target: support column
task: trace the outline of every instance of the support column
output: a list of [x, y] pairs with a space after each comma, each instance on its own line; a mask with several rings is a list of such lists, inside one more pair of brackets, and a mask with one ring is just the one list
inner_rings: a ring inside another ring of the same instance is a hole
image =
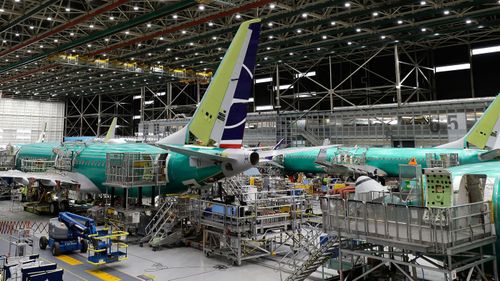
[[124, 188], [124, 197], [123, 206], [126, 211], [128, 208], [128, 201], [129, 193], [128, 188]]
[[111, 187], [111, 198], [110, 203], [113, 208], [115, 204], [115, 187]]
[[329, 90], [328, 90], [330, 101], [330, 112], [333, 113], [333, 106], [334, 108], [333, 101], [333, 96], [334, 92], [333, 87], [333, 80], [332, 65], [331, 56], [329, 56]]
[[394, 52], [395, 66], [396, 84], [395, 86], [396, 90], [396, 94], [398, 107], [400, 107], [402, 102], [401, 91], [400, 72], [400, 66], [398, 50], [398, 46], [396, 45], [394, 45]]
[[167, 101], [166, 99], [167, 106], [167, 119], [172, 119], [172, 83], [170, 82], [168, 84], [167, 82], [166, 94]]
[[97, 136], [101, 136], [101, 132], [102, 112], [102, 94], [99, 94], [98, 97], [98, 110], [97, 131]]
[[197, 100], [196, 98], [197, 104], [199, 104], [201, 99], [200, 90], [200, 84], [198, 80], [196, 84], [196, 88]]
[[281, 107], [280, 102], [280, 79], [279, 70], [279, 66], [280, 65], [276, 64], [276, 74], [275, 72], [276, 78], [275, 76], [276, 82], [275, 84], [276, 88], [275, 105], [275, 110], [276, 108], [278, 112], [278, 114]]
[[471, 97], [474, 98], [475, 96], [475, 86], [474, 82], [473, 67], [473, 61], [472, 50], [470, 44], [468, 46], [469, 53], [469, 57], [470, 71], [469, 69], [470, 75], [471, 93]]
[[145, 87], [142, 87], [140, 88], [141, 92], [141, 96], [140, 113], [140, 121], [141, 123], [145, 121], [144, 117], [145, 115]]
[[151, 206], [154, 207], [155, 207], [155, 203], [157, 202], [155, 202], [156, 192], [156, 186], [152, 186], [151, 189]]
[[69, 106], [68, 99], [70, 98], [66, 98], [65, 101], [65, 111], [64, 126], [63, 130], [64, 134], [64, 136], [69, 136], [68, 125], [68, 113], [69, 115], [68, 106]]
[[84, 97], [82, 96], [80, 100], [80, 129], [79, 136], [81, 136], [83, 135], [84, 117]]
[[143, 196], [143, 187], [138, 187], [138, 200], [137, 204], [138, 206], [142, 206]]

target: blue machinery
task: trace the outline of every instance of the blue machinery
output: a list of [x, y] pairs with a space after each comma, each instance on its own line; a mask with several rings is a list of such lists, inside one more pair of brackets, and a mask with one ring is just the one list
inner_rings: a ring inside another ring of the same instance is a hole
[[98, 230], [94, 220], [90, 218], [67, 212], [60, 212], [58, 217], [50, 220], [49, 225], [49, 238], [42, 236], [40, 239], [40, 249], [50, 248], [54, 256], [79, 250], [83, 253], [88, 252], [87, 262], [94, 265], [100, 265], [125, 260], [127, 259], [127, 244], [123, 242], [129, 233], [122, 231], [114, 231], [111, 227]]

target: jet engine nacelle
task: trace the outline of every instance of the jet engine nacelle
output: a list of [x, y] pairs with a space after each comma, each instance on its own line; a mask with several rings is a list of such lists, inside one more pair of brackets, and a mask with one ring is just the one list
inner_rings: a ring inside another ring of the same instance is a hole
[[[382, 196], [382, 192], [387, 192], [387, 188], [383, 186], [378, 182], [371, 178], [366, 176], [359, 176], [355, 183], [355, 191], [354, 198], [355, 200], [370, 201]], [[369, 193], [374, 192], [374, 194]], [[375, 196], [376, 198], [371, 198]]]
[[235, 159], [231, 161], [227, 161], [222, 163], [222, 169], [225, 176], [228, 177], [241, 173], [255, 166], [259, 163], [259, 154], [255, 151], [243, 149], [228, 149], [224, 151], [223, 155], [230, 158]]

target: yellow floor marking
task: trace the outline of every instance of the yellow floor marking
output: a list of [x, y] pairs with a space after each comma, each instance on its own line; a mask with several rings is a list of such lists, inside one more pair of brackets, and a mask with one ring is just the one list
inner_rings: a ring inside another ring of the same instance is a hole
[[120, 281], [121, 279], [108, 273], [95, 269], [91, 270], [86, 270], [84, 271], [90, 274], [102, 280], [107, 281]]
[[62, 255], [54, 257], [70, 265], [75, 266], [73, 265], [78, 265], [83, 264], [82, 262], [76, 259], [66, 255]]
[[[88, 279], [82, 277], [75, 273], [71, 271], [65, 267], [58, 264], [58, 268], [63, 268], [65, 273], [66, 272], [67, 272], [71, 274], [84, 281], [88, 281]], [[53, 261], [51, 261], [42, 257], [39, 258], [47, 262], [52, 262], [53, 264]]]
[[152, 279], [156, 279], [156, 276], [149, 274], [141, 274]]
[[[86, 279], [80, 276], [73, 272], [62, 266], [58, 265], [58, 268], [63, 268], [65, 272], [67, 272], [84, 281], [88, 281], [88, 279]], [[44, 261], [49, 263], [53, 263], [55, 261], [51, 261], [43, 257], [40, 257], [40, 259]], [[10, 243], [10, 241], [5, 239], [5, 238], [0, 237], [0, 240], [2, 240], [6, 242]]]

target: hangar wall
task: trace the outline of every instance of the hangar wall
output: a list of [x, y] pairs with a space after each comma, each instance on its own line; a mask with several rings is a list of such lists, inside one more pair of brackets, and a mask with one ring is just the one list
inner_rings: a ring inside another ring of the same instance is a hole
[[64, 122], [65, 104], [62, 102], [50, 102], [34, 100], [27, 100], [4, 98], [0, 98], [0, 144], [3, 145], [10, 143], [15, 144], [23, 144], [36, 142], [41, 132], [44, 123], [47, 122], [47, 126], [46, 141], [58, 141], [62, 140], [64, 127]]

